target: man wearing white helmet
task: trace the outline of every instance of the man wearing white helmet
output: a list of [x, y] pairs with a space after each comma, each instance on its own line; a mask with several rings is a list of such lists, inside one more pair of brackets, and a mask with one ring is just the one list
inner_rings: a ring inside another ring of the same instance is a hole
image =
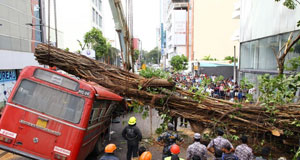
[[194, 136], [194, 143], [190, 145], [189, 146], [187, 150], [187, 158], [185, 159], [190, 160], [199, 159], [203, 160], [207, 160], [207, 153], [206, 146], [200, 143], [201, 135], [199, 133], [195, 133]]

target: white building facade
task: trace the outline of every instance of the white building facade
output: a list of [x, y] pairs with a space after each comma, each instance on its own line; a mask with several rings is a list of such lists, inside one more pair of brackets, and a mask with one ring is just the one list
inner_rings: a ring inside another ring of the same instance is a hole
[[[81, 50], [78, 40], [83, 43], [84, 34], [89, 31], [94, 27], [102, 31], [103, 31], [103, 12], [102, 8], [103, 4], [102, 0], [56, 0], [56, 14], [58, 35], [57, 40], [58, 38], [58, 48], [69, 48], [73, 52]], [[55, 27], [54, 1], [50, 0], [50, 29], [51, 27], [50, 36], [50, 42], [56, 42], [55, 31], [54, 29]], [[45, 0], [45, 7], [46, 13], [45, 22], [48, 27], [48, 0]], [[46, 28], [46, 33], [49, 30]]]
[[186, 53], [187, 50], [186, 45], [186, 41], [187, 21], [187, 11], [188, 3], [186, 2], [173, 2], [169, 0], [168, 3], [167, 15], [164, 24], [164, 28], [166, 33], [166, 37], [165, 38], [166, 44], [164, 52], [166, 57], [166, 68], [170, 68], [170, 62], [172, 58], [173, 57], [177, 55], [183, 55], [187, 56]]
[[[294, 38], [299, 34], [299, 27], [297, 27], [297, 23], [300, 18], [300, 8], [298, 5], [295, 10], [291, 10], [283, 5], [283, 1], [279, 2], [272, 1], [250, 0], [241, 0], [240, 17], [240, 45], [239, 76], [239, 80], [245, 77], [258, 86], [257, 76], [265, 73], [274, 74], [278, 74], [276, 59], [274, 55], [274, 50], [278, 52], [281, 47], [286, 43], [291, 32], [292, 34], [293, 32]], [[285, 60], [286, 64], [289, 58], [295, 57], [300, 55], [300, 47], [298, 43], [293, 52], [289, 53]]]

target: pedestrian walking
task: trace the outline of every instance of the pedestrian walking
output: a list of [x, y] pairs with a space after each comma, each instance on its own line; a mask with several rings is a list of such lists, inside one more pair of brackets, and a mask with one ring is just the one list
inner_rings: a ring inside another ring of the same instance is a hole
[[185, 160], [183, 158], [179, 158], [180, 151], [180, 147], [176, 144], [173, 144], [170, 149], [171, 153], [171, 155], [167, 157], [164, 158], [164, 160]]
[[187, 158], [185, 159], [189, 160], [198, 159], [200, 158], [202, 160], [207, 160], [207, 153], [206, 146], [200, 143], [201, 135], [199, 133], [195, 133], [194, 136], [194, 143], [190, 145], [189, 146], [187, 150]]
[[172, 123], [168, 123], [168, 130], [160, 135], [157, 140], [158, 142], [162, 144], [162, 141], [164, 146], [163, 150], [163, 154], [162, 159], [164, 160], [165, 157], [171, 156], [171, 154], [170, 150], [171, 146], [177, 142], [177, 141], [181, 143], [183, 143], [183, 138], [182, 138], [175, 132], [173, 131], [174, 127]]
[[98, 160], [119, 160], [119, 158], [114, 155], [114, 152], [117, 148], [115, 144], [108, 144], [105, 148], [105, 154]]
[[218, 137], [214, 138], [216, 139], [211, 140], [207, 147], [207, 150], [213, 153], [214, 153], [215, 157], [216, 160], [221, 159], [223, 151], [222, 152], [222, 148], [224, 148], [226, 144], [229, 144], [231, 146], [232, 150], [234, 150], [233, 146], [230, 142], [230, 141], [222, 137], [224, 134], [223, 130], [219, 128], [217, 130]]
[[127, 140], [127, 160], [131, 160], [132, 157], [138, 157], [138, 153], [139, 143], [142, 139], [142, 134], [138, 127], [136, 125], [136, 119], [135, 117], [131, 117], [128, 122], [128, 126], [127, 126], [123, 129], [122, 134], [123, 138]]
[[253, 160], [254, 158], [254, 154], [253, 156], [252, 150], [249, 146], [248, 148], [247, 142], [248, 144], [248, 140], [247, 136], [243, 136], [240, 138], [242, 142], [242, 144], [238, 145], [235, 150], [235, 154], [239, 159], [240, 160]]

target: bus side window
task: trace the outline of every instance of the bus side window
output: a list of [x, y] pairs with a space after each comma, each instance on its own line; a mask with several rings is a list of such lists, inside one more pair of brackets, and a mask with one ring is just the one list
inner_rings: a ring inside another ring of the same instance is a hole
[[101, 107], [100, 104], [101, 104], [100, 101], [94, 101], [92, 110], [90, 115], [89, 124], [90, 125], [94, 124], [95, 120], [97, 120], [98, 114], [99, 116], [100, 108]]
[[104, 106], [101, 110], [101, 112], [98, 118], [98, 122], [102, 120], [101, 119], [103, 116], [105, 112], [106, 108]]

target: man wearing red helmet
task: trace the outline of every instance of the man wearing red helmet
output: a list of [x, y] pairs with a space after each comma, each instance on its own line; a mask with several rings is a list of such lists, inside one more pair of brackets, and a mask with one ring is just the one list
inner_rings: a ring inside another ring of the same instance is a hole
[[185, 160], [183, 158], [179, 158], [179, 156], [178, 156], [180, 152], [180, 148], [177, 144], [173, 144], [170, 149], [172, 155], [168, 157], [164, 158], [164, 160]]

